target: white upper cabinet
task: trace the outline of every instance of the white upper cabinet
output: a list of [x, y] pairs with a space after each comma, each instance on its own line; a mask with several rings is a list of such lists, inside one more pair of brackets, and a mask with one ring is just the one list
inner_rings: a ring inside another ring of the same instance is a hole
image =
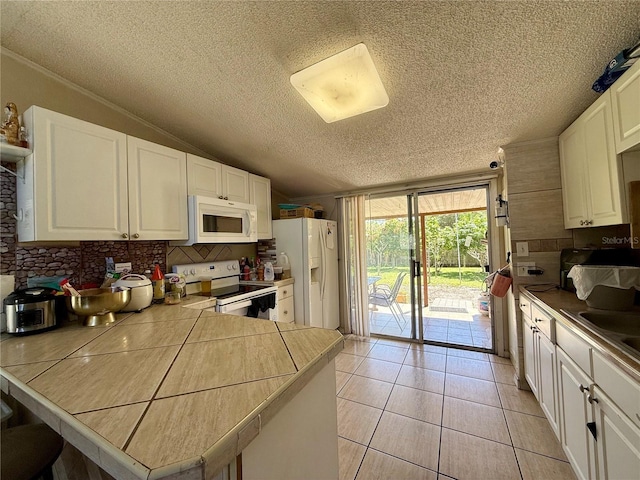
[[272, 239], [272, 223], [271, 200], [271, 192], [270, 179], [252, 174], [249, 175], [250, 189], [250, 203], [256, 205], [257, 213], [257, 239]]
[[610, 89], [595, 102], [566, 130], [559, 137], [559, 148], [561, 167], [565, 229], [619, 224], [628, 222], [623, 180], [621, 158], [615, 154], [610, 96]]
[[615, 138], [616, 153], [620, 153], [627, 150], [640, 146], [640, 62], [636, 62], [610, 87], [612, 103]]
[[245, 171], [211, 160], [189, 154], [187, 156], [188, 190], [188, 195], [199, 195], [229, 200], [244, 203], [250, 203], [249, 173]]
[[25, 178], [17, 180], [18, 220], [18, 241], [71, 241], [94, 240], [163, 240], [184, 239], [188, 238], [186, 194], [186, 157], [184, 153], [125, 135], [125, 134], [35, 106], [24, 112], [24, 119], [31, 136], [32, 154], [18, 163], [19, 174]]
[[244, 203], [250, 203], [249, 174], [248, 172], [226, 165], [222, 165], [222, 187], [224, 199]]
[[580, 126], [578, 122], [574, 122], [566, 131], [561, 134], [559, 141], [559, 146], [562, 186], [564, 220], [565, 228], [573, 228], [584, 225], [584, 222], [588, 215], [584, 169], [585, 148], [584, 139], [584, 131]]
[[18, 163], [19, 174], [24, 175], [24, 180], [17, 179], [18, 218], [18, 241], [52, 240], [67, 241], [90, 240], [117, 240], [128, 234], [127, 139], [125, 134], [35, 106], [24, 112], [24, 120], [30, 134], [33, 153]]
[[188, 237], [186, 153], [130, 136], [128, 136], [128, 176], [129, 198], [129, 228], [131, 240], [180, 240]]
[[222, 174], [221, 172], [222, 164], [217, 162], [190, 154], [187, 155], [188, 195], [197, 195], [217, 198], [222, 195]]

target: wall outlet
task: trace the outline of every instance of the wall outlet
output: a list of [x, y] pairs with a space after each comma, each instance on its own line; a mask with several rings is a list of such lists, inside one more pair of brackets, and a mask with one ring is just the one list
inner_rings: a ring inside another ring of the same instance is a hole
[[519, 257], [525, 257], [529, 256], [528, 243], [529, 242], [516, 242], [516, 252]]
[[535, 262], [518, 262], [517, 265], [517, 276], [522, 277], [533, 276], [528, 273], [529, 268], [530, 269], [535, 268]]

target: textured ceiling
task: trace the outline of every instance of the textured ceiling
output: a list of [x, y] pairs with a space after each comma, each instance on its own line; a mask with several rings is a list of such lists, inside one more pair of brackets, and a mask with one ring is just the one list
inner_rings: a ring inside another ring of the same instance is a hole
[[[558, 135], [597, 97], [589, 88], [611, 57], [635, 42], [640, 34], [640, 1], [420, 1], [416, 2], [332, 1], [259, 2], [184, 1], [14, 2], [1, 0], [1, 45], [228, 163], [271, 178], [273, 188], [291, 197], [312, 195], [488, 169], [500, 145]], [[290, 74], [360, 42], [367, 44], [390, 98], [388, 107], [327, 125], [289, 84]]]

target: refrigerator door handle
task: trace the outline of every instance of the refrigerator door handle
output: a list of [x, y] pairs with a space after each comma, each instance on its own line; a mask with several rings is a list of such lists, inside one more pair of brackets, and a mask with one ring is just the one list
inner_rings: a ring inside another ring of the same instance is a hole
[[325, 293], [326, 285], [326, 240], [324, 236], [324, 227], [321, 227], [317, 230], [319, 231], [321, 248], [321, 268], [322, 272], [321, 287], [320, 296], [323, 301]]

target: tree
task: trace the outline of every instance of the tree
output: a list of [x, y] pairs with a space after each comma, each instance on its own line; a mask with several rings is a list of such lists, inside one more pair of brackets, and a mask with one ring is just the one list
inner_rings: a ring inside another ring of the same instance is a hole
[[[458, 223], [459, 235], [461, 243], [460, 247], [461, 253], [469, 256], [477, 260], [481, 268], [488, 263], [488, 250], [486, 242], [487, 222], [486, 211], [477, 211], [475, 212], [466, 212], [458, 214]], [[466, 238], [471, 236], [471, 241], [468, 247], [465, 243]]]
[[376, 266], [378, 276], [382, 265], [396, 266], [398, 258], [405, 256], [409, 247], [408, 242], [408, 223], [406, 218], [379, 219], [367, 220], [366, 225], [367, 245], [367, 249], [372, 256], [370, 263]]

